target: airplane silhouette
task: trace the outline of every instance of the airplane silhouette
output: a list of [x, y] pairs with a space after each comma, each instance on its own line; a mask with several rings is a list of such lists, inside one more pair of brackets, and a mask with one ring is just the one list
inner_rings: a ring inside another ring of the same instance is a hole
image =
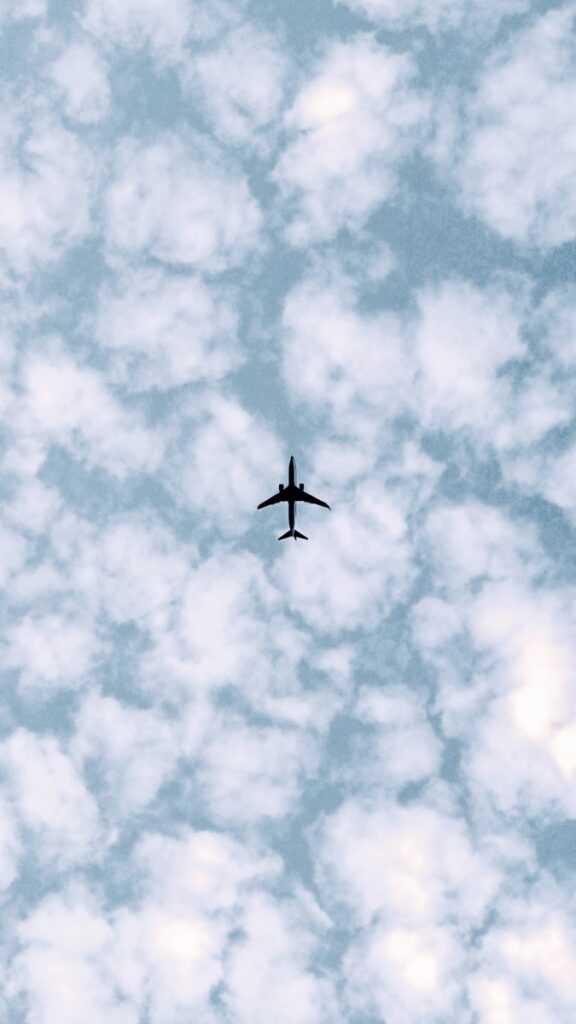
[[329, 509], [329, 505], [304, 491], [304, 484], [296, 485], [296, 468], [295, 459], [291, 455], [289, 464], [288, 479], [288, 485], [279, 484], [279, 492], [261, 503], [256, 507], [260, 509], [284, 501], [288, 502], [289, 530], [277, 539], [281, 540], [291, 537], [303, 539], [309, 539], [295, 529], [295, 502], [300, 501], [316, 504]]

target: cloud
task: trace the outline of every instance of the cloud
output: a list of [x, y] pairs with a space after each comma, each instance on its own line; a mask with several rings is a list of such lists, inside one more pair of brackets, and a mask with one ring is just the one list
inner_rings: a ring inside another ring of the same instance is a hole
[[285, 120], [289, 138], [273, 174], [289, 207], [291, 222], [287, 232], [290, 242], [300, 246], [334, 237], [341, 228], [358, 229], [376, 208], [396, 194], [399, 165], [413, 150], [427, 112], [427, 102], [413, 87], [415, 68], [410, 58], [378, 44], [368, 35], [360, 35], [349, 41], [331, 43], [303, 86]]
[[53, 693], [59, 689], [74, 689], [80, 686], [95, 657], [98, 647], [94, 632], [89, 624], [61, 615], [50, 614], [43, 616], [26, 615], [12, 627], [10, 639], [5, 654], [6, 666], [19, 671], [19, 685], [26, 689]]
[[253, 25], [244, 24], [223, 37], [217, 36], [210, 47], [198, 53], [182, 67], [181, 74], [185, 91], [194, 97], [200, 95], [211, 125], [219, 139], [233, 145], [268, 153], [272, 140], [280, 127], [279, 112], [282, 102], [289, 61], [274, 37]]
[[369, 765], [366, 772], [359, 769], [355, 774], [355, 781], [365, 775], [367, 786], [381, 791], [384, 787], [398, 790], [409, 783], [423, 781], [438, 773], [441, 762], [441, 746], [434, 733], [416, 694], [407, 687], [400, 685], [389, 685], [383, 690], [373, 687], [363, 687], [359, 694], [355, 715], [360, 721], [372, 727], [371, 744], [368, 735], [363, 734], [362, 745], [364, 752], [370, 747]]
[[353, 943], [345, 959], [344, 970], [353, 1009], [380, 1014], [393, 1022], [424, 1015], [431, 1020], [447, 1019], [459, 1005], [459, 988], [464, 967], [463, 944], [486, 913], [498, 890], [501, 875], [487, 854], [476, 852], [464, 825], [451, 811], [412, 802], [404, 807], [389, 803], [366, 805], [352, 799], [343, 804], [317, 831], [318, 871], [324, 895], [337, 907], [346, 907], [360, 932], [359, 944]]
[[328, 412], [341, 432], [345, 429], [363, 435], [364, 443], [370, 438], [377, 410], [385, 408], [389, 417], [399, 414], [405, 404], [412, 374], [400, 323], [393, 314], [366, 315], [360, 311], [351, 281], [345, 279], [333, 282], [313, 273], [296, 286], [287, 296], [283, 311], [283, 373], [287, 385], [299, 403], [307, 402], [317, 413]]
[[432, 32], [449, 31], [465, 28], [477, 30], [487, 25], [494, 30], [500, 19], [509, 15], [522, 13], [529, 8], [529, 0], [506, 0], [502, 3], [486, 2], [482, 0], [338, 0], [343, 4], [375, 21], [393, 29], [406, 30], [422, 25]]
[[115, 699], [93, 693], [86, 695], [77, 714], [71, 752], [73, 759], [81, 768], [97, 765], [100, 785], [102, 790], [100, 798], [107, 816], [114, 821], [125, 819], [142, 811], [156, 796], [160, 788], [175, 771], [181, 747], [178, 741], [178, 729], [167, 719], [152, 711], [129, 706]]
[[145, 253], [167, 263], [181, 264], [208, 272], [218, 271], [241, 264], [247, 255], [260, 247], [261, 212], [242, 175], [228, 171], [222, 158], [200, 137], [181, 137], [164, 133], [150, 145], [128, 138], [118, 146], [113, 177], [106, 196], [106, 237], [111, 256], [116, 252], [140, 257]]
[[141, 423], [139, 416], [113, 395], [101, 373], [92, 367], [78, 363], [57, 344], [48, 345], [45, 349], [30, 353], [23, 366], [24, 401], [20, 402], [14, 421], [19, 433], [38, 440], [46, 455], [50, 443], [64, 445], [74, 457], [90, 466], [101, 465], [111, 474], [122, 477], [131, 471], [156, 468], [162, 453], [162, 445], [158, 438]]
[[516, 522], [496, 508], [470, 501], [463, 505], [437, 505], [429, 514], [425, 528], [425, 535], [429, 545], [428, 558], [435, 566], [438, 581], [446, 582], [449, 586], [458, 587], [483, 577], [507, 580], [515, 577], [521, 579], [529, 572], [534, 574], [544, 568], [544, 558], [540, 551], [536, 532], [531, 524]]
[[78, 42], [70, 44], [52, 65], [51, 77], [63, 95], [65, 115], [82, 124], [91, 124], [99, 121], [107, 115], [110, 103], [110, 91], [106, 64], [98, 54], [95, 48], [85, 43]]
[[246, 530], [252, 523], [257, 504], [276, 489], [269, 479], [270, 467], [287, 461], [281, 454], [279, 443], [262, 421], [235, 399], [216, 392], [208, 392], [196, 402], [196, 408], [189, 418], [197, 421], [196, 430], [189, 440], [181, 445], [168, 478], [172, 492], [181, 504], [196, 511], [201, 517], [199, 526], [202, 530], [217, 526], [225, 535], [236, 535]]
[[32, 834], [34, 855], [45, 863], [66, 868], [85, 861], [86, 857], [98, 859], [97, 845], [102, 839], [96, 805], [82, 778], [57, 739], [52, 736], [38, 735], [19, 727], [0, 746], [0, 760], [6, 773], [7, 785], [16, 813], [22, 824]]
[[48, 113], [39, 113], [28, 117], [20, 106], [8, 104], [0, 120], [0, 183], [4, 199], [0, 213], [0, 246], [17, 272], [21, 273], [38, 264], [53, 261], [92, 231], [91, 208], [97, 177], [97, 163], [87, 146]]
[[484, 939], [479, 967], [469, 979], [471, 1002], [481, 1024], [497, 1019], [505, 1024], [512, 1023], [519, 1012], [525, 1020], [546, 1024], [556, 1021], [569, 1022], [573, 1004], [573, 988], [571, 965], [576, 949], [576, 936], [569, 917], [559, 898], [559, 892], [539, 886], [528, 903], [517, 898], [508, 899], [499, 908], [495, 925]]
[[206, 812], [214, 822], [259, 823], [267, 819], [277, 819], [286, 816], [295, 805], [300, 796], [305, 778], [313, 775], [317, 760], [311, 738], [300, 731], [259, 726], [251, 727], [232, 717], [222, 716], [214, 733], [203, 750], [197, 769], [198, 782], [205, 792]]
[[0, 890], [4, 891], [9, 887], [17, 876], [19, 862], [22, 850], [19, 832], [10, 806], [3, 796], [0, 800]]
[[83, 29], [109, 47], [125, 47], [129, 50], [136, 50], [148, 46], [159, 66], [180, 62], [185, 58], [186, 46], [191, 40], [209, 38], [234, 16], [227, 4], [221, 0], [211, 0], [210, 4], [191, 3], [186, 0], [167, 0], [160, 8], [154, 0], [128, 0], [120, 6], [113, 0], [87, 0], [82, 21]]
[[235, 297], [225, 290], [189, 275], [171, 275], [160, 270], [139, 268], [117, 275], [113, 286], [105, 285], [101, 290], [95, 326], [96, 335], [101, 344], [113, 352], [114, 375], [130, 390], [140, 390], [174, 387], [197, 380], [217, 381], [239, 365], [242, 358], [237, 339], [237, 318]]
[[[405, 500], [401, 492], [391, 493], [382, 484], [365, 481], [339, 503], [338, 508], [326, 513], [326, 521], [320, 521], [321, 510], [311, 519], [312, 513], [306, 505], [306, 513], [315, 530], [314, 541], [304, 562], [300, 557], [297, 547], [291, 543], [283, 549], [275, 570], [275, 578], [293, 612], [315, 629], [329, 633], [342, 629], [371, 629], [409, 590], [415, 573], [405, 519]], [[384, 576], [379, 568], [383, 563], [388, 567]]]
[[45, 0], [2, 0], [2, 4], [0, 8], [0, 22], [5, 21], [9, 22], [30, 19], [42, 18], [46, 13], [46, 4]]
[[449, 156], [451, 163], [456, 156], [456, 175], [465, 208], [481, 217], [496, 233], [517, 243], [547, 249], [572, 240], [576, 235], [575, 203], [576, 159], [572, 142], [571, 121], [576, 98], [576, 84], [570, 38], [574, 12], [573, 4], [548, 11], [527, 28], [518, 31], [489, 58], [467, 111], [462, 150]]
[[106, 955], [112, 943], [112, 928], [101, 912], [96, 899], [82, 886], [76, 885], [65, 892], [49, 895], [34, 908], [19, 925], [18, 932], [22, 947], [14, 961], [10, 979], [10, 988], [14, 995], [24, 996], [28, 1012], [44, 1024], [72, 1024], [80, 1018], [88, 1024], [95, 1024], [104, 1018], [112, 1024], [137, 1024], [137, 1010], [124, 1001], [119, 1001], [110, 974], [106, 969]]
[[416, 359], [419, 371], [416, 390], [420, 415], [428, 428], [444, 429], [473, 428], [477, 437], [486, 432], [491, 440], [502, 422], [509, 419], [513, 388], [502, 374], [509, 362], [525, 356], [525, 344], [521, 335], [522, 327], [523, 295], [495, 285], [480, 289], [465, 281], [448, 280], [438, 286], [423, 288], [418, 295], [419, 317], [414, 326]]
[[254, 895], [248, 903], [241, 919], [243, 938], [232, 950], [226, 982], [225, 1004], [241, 1024], [264, 1024], [269, 1018], [269, 999], [274, 1004], [277, 1024], [285, 1024], [297, 1020], [303, 1024], [320, 1024], [334, 1019], [335, 1006], [333, 990], [329, 980], [310, 970], [306, 964], [315, 946], [313, 936], [302, 928], [301, 918], [292, 907], [284, 905], [260, 895]]

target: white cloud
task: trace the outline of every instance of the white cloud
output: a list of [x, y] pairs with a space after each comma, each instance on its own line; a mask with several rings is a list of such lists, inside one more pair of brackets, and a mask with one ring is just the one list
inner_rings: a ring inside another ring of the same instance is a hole
[[416, 636], [423, 645], [425, 654], [439, 670], [435, 707], [440, 714], [444, 731], [467, 742], [465, 773], [479, 815], [490, 821], [494, 813], [521, 812], [533, 816], [545, 813], [574, 815], [576, 806], [571, 789], [576, 767], [572, 746], [576, 730], [575, 657], [571, 631], [575, 600], [570, 591], [556, 593], [541, 586], [529, 586], [524, 579], [512, 577], [488, 582], [471, 599], [455, 594], [456, 613], [449, 604], [428, 599], [416, 609]]
[[90, 763], [98, 766], [99, 775], [106, 788], [106, 811], [115, 817], [136, 814], [153, 800], [159, 789], [174, 771], [181, 750], [178, 723], [171, 722], [157, 713], [126, 705], [112, 698], [89, 693], [84, 700], [76, 717], [75, 733], [71, 742], [71, 755], [76, 762], [83, 766]]
[[55, 84], [63, 92], [65, 113], [71, 118], [83, 124], [90, 124], [98, 121], [105, 117], [108, 111], [110, 100], [110, 92], [106, 64], [93, 47], [85, 43], [72, 43], [52, 65], [51, 76]]
[[[571, 391], [556, 380], [551, 365], [537, 365], [524, 338], [525, 329], [534, 327], [534, 314], [528, 302], [527, 282], [518, 278], [480, 288], [460, 279], [449, 279], [417, 291], [415, 311], [403, 316], [391, 311], [371, 315], [359, 304], [359, 278], [325, 275], [315, 269], [287, 295], [283, 312], [283, 374], [295, 402], [309, 404], [316, 414], [327, 412], [339, 434], [352, 434], [361, 442], [353, 457], [366, 465], [381, 446], [382, 431], [390, 431], [396, 418], [406, 414], [417, 416], [423, 427], [434, 430], [465, 430], [473, 445], [492, 445], [503, 454], [523, 449], [541, 439], [550, 429], [571, 419]], [[522, 362], [528, 371], [518, 385], [514, 380], [512, 368]]]
[[538, 887], [529, 899], [508, 899], [500, 906], [497, 920], [482, 942], [479, 966], [469, 979], [468, 983], [473, 1007], [479, 1015], [479, 1024], [512, 1024], [519, 1019], [539, 1024], [568, 1023], [572, 1018], [574, 1002], [573, 964], [576, 953], [576, 934], [559, 892]]
[[106, 958], [114, 937], [111, 927], [102, 914], [93, 897], [78, 885], [63, 893], [56, 893], [45, 898], [17, 927], [22, 947], [14, 962], [10, 982], [11, 992], [25, 996], [31, 1019], [46, 1024], [76, 1024], [80, 1019], [86, 1024], [97, 1024], [104, 1020], [113, 1024], [137, 1024], [139, 1017], [136, 1008], [124, 1001], [120, 1002], [109, 972], [106, 968]]
[[350, 41], [332, 43], [303, 87], [286, 119], [287, 128], [293, 135], [277, 164], [274, 177], [295, 213], [288, 231], [289, 240], [298, 245], [333, 237], [342, 227], [358, 228], [376, 208], [396, 193], [398, 165], [412, 150], [427, 112], [427, 102], [411, 87], [415, 69], [409, 57], [397, 54], [376, 42], [368, 35], [361, 35]]
[[397, 415], [407, 402], [407, 392], [412, 376], [407, 344], [398, 318], [390, 314], [367, 315], [359, 312], [351, 281], [327, 282], [317, 275], [313, 275], [288, 293], [283, 312], [283, 375], [296, 401], [307, 401], [317, 412], [326, 409], [342, 433], [344, 428], [362, 436], [362, 451], [377, 428], [374, 418], [379, 410], [385, 409], [387, 418]]
[[135, 390], [164, 387], [172, 387], [199, 380], [216, 381], [238, 366], [242, 359], [237, 342], [237, 318], [232, 296], [223, 289], [208, 285], [198, 278], [189, 276], [172, 276], [157, 269], [137, 269], [116, 277], [114, 287], [104, 286], [100, 295], [95, 329], [98, 340], [114, 353], [114, 372], [125, 387]]
[[[355, 771], [356, 778], [365, 775], [368, 785], [377, 786], [380, 792], [385, 787], [398, 789], [410, 782], [420, 781], [438, 772], [441, 761], [441, 746], [426, 718], [421, 699], [406, 686], [396, 685], [379, 689], [368, 687], [361, 688], [354, 716], [373, 727], [374, 742], [370, 745], [369, 766], [365, 774], [361, 768]], [[362, 748], [365, 752], [368, 748], [368, 737], [362, 737]]]
[[149, 1000], [152, 1018], [174, 1021], [191, 1012], [214, 1024], [208, 1001], [213, 990], [226, 979], [227, 969], [224, 960], [230, 933], [236, 926], [239, 912], [246, 898], [243, 890], [253, 884], [263, 884], [277, 873], [279, 866], [275, 859], [261, 857], [225, 835], [183, 830], [178, 838], [156, 835], [144, 836], [136, 850], [132, 865], [140, 881], [141, 902], [136, 910], [121, 909], [116, 916], [114, 957], [109, 967], [120, 991], [130, 999], [140, 1002], [145, 994]]
[[[406, 524], [406, 497], [401, 489], [387, 487], [382, 483], [367, 479], [360, 484], [330, 512], [305, 506], [306, 523], [299, 521], [299, 529], [308, 535], [307, 522], [314, 534], [303, 557], [301, 545], [285, 542], [274, 573], [278, 587], [284, 592], [292, 610], [317, 629], [330, 632], [341, 629], [370, 628], [406, 594], [414, 578], [415, 572]], [[381, 565], [386, 565], [386, 573], [382, 574]]]
[[337, 0], [341, 3], [377, 22], [392, 28], [405, 30], [412, 28], [416, 25], [423, 25], [432, 32], [457, 30], [463, 27], [471, 27], [476, 31], [485, 25], [495, 28], [500, 19], [507, 15], [521, 13], [529, 7], [529, 0], [501, 0], [489, 2], [485, 0]]
[[15, 21], [29, 19], [42, 18], [46, 13], [46, 0], [0, 0], [0, 24], [4, 21]]
[[282, 100], [288, 60], [273, 37], [252, 25], [244, 24], [223, 38], [218, 38], [211, 48], [193, 55], [191, 60], [184, 65], [181, 72], [186, 90], [193, 94], [199, 92], [214, 130], [219, 138], [235, 145], [250, 146], [266, 153], [279, 127], [278, 114]]
[[576, 288], [571, 284], [550, 289], [538, 309], [536, 319], [539, 333], [544, 335], [543, 340], [547, 354], [557, 361], [565, 372], [574, 372], [576, 368]]
[[480, 922], [499, 889], [500, 873], [487, 855], [476, 852], [464, 825], [452, 812], [416, 804], [403, 807], [389, 803], [365, 806], [350, 800], [324, 822], [318, 832], [321, 892], [337, 905], [343, 901], [362, 932], [359, 946], [353, 945], [345, 961], [345, 973], [353, 1006], [367, 1011], [374, 1010], [393, 1023], [412, 1018], [447, 1020], [456, 1010], [463, 960], [462, 941]]
[[37, 735], [19, 728], [0, 744], [0, 760], [6, 773], [7, 790], [12, 796], [17, 814], [26, 828], [30, 829], [35, 838], [34, 849], [37, 856], [51, 864], [55, 863], [65, 867], [82, 862], [88, 857], [98, 859], [97, 844], [101, 839], [97, 808], [80, 775], [58, 741], [54, 737]]
[[428, 427], [447, 426], [453, 428], [470, 426], [482, 431], [490, 430], [506, 414], [511, 388], [497, 378], [499, 373], [510, 360], [521, 358], [525, 355], [525, 345], [521, 338], [523, 300], [498, 286], [482, 290], [462, 281], [443, 281], [439, 286], [424, 289], [418, 294], [419, 317], [415, 325], [416, 358], [420, 374], [417, 388], [419, 412]]
[[119, 145], [116, 158], [114, 176], [106, 197], [106, 235], [109, 248], [129, 254], [146, 254], [170, 263], [178, 263], [210, 272], [222, 270], [242, 263], [247, 254], [260, 246], [261, 212], [249, 189], [245, 179], [200, 137], [181, 138], [167, 134], [148, 145], [129, 139]]
[[225, 1002], [239, 1024], [265, 1024], [270, 1018], [270, 1006], [274, 1006], [274, 1018], [277, 1024], [321, 1024], [335, 1019], [334, 993], [329, 980], [310, 970], [307, 961], [314, 949], [314, 937], [302, 927], [301, 918], [292, 907], [280, 904], [262, 895], [256, 895], [250, 899], [240, 920], [244, 938], [232, 949], [226, 979]]
[[[196, 546], [179, 543], [166, 528], [145, 517], [131, 517], [111, 525], [96, 538], [90, 535], [86, 537], [81, 560], [73, 547], [59, 548], [59, 554], [70, 559], [75, 587], [86, 586], [91, 577], [96, 584], [96, 597], [114, 622], [141, 621], [145, 628], [163, 627], [188, 575], [191, 563], [196, 561]], [[66, 545], [66, 529], [61, 541]]]
[[428, 556], [435, 565], [439, 580], [445, 581], [456, 587], [468, 584], [476, 578], [486, 576], [496, 579], [520, 578], [543, 568], [543, 557], [540, 551], [536, 532], [531, 523], [518, 522], [507, 517], [498, 509], [478, 502], [470, 501], [462, 505], [438, 505], [430, 513], [425, 524], [425, 536], [428, 543]]
[[217, 393], [208, 393], [202, 398], [198, 397], [193, 415], [199, 420], [197, 430], [189, 442], [181, 445], [168, 476], [171, 489], [181, 503], [200, 512], [202, 520], [199, 526], [204, 529], [217, 525], [223, 533], [233, 535], [244, 531], [253, 524], [256, 505], [276, 491], [276, 484], [271, 481], [270, 474], [274, 466], [280, 466], [288, 461], [282, 457], [279, 443], [264, 424], [236, 400]]
[[285, 816], [294, 805], [301, 792], [303, 779], [314, 770], [316, 758], [311, 738], [300, 731], [261, 726], [250, 726], [238, 721], [222, 718], [217, 729], [203, 750], [197, 769], [198, 782], [204, 789], [208, 812], [214, 821], [253, 823]]
[[145, 621], [152, 631], [153, 647], [143, 658], [140, 682], [150, 699], [177, 700], [185, 717], [193, 757], [210, 730], [214, 752], [217, 747], [217, 732], [220, 726], [207, 711], [203, 702], [220, 689], [238, 689], [242, 701], [252, 706], [258, 714], [290, 726], [316, 730], [325, 730], [341, 702], [346, 675], [339, 686], [331, 686], [329, 695], [321, 688], [309, 688], [302, 677], [302, 665], [314, 658], [309, 636], [287, 616], [281, 592], [268, 580], [263, 564], [253, 556], [218, 548], [189, 574], [185, 584], [179, 586], [180, 599], [175, 605], [166, 628], [166, 616], [159, 613], [157, 623], [150, 614]]
[[[571, 240], [576, 236], [576, 151], [574, 146], [572, 112], [576, 104], [576, 84], [571, 37], [574, 7], [569, 4], [559, 9], [552, 9], [527, 28], [517, 32], [490, 58], [468, 110], [464, 145], [457, 164], [457, 177], [466, 207], [479, 215], [497, 233], [516, 242], [549, 248]], [[452, 151], [449, 158], [453, 165], [455, 155]]]
[[24, 401], [20, 400], [13, 421], [21, 434], [40, 440], [45, 450], [50, 442], [65, 445], [74, 457], [87, 462], [88, 466], [101, 465], [111, 474], [121, 477], [132, 471], [156, 468], [163, 449], [157, 431], [155, 435], [143, 425], [138, 414], [126, 408], [112, 393], [98, 370], [79, 364], [56, 345], [29, 355], [23, 368]]
[[576, 499], [576, 446], [573, 446], [557, 458], [542, 460], [543, 465], [536, 465], [530, 472], [531, 484], [550, 500], [558, 505], [573, 519], [576, 515], [575, 509]]
[[12, 812], [3, 794], [0, 794], [0, 891], [7, 889], [17, 876], [18, 863], [22, 850], [22, 846], [18, 829]]
[[92, 154], [78, 138], [46, 114], [39, 114], [30, 119], [19, 109], [11, 109], [9, 104], [0, 118], [0, 184], [3, 200], [0, 210], [0, 246], [7, 254], [14, 269], [22, 271], [39, 262], [55, 260], [68, 248], [86, 236], [91, 231], [91, 202], [96, 180], [96, 167]]
[[148, 46], [159, 64], [178, 62], [185, 58], [187, 41], [211, 36], [233, 17], [233, 13], [223, 0], [211, 0], [210, 4], [197, 3], [190, 0], [166, 0], [160, 5], [154, 0], [125, 0], [121, 5], [114, 0], [87, 0], [82, 23], [84, 29], [110, 47], [119, 46], [135, 49]]
[[[27, 533], [41, 534], [46, 530], [56, 514], [61, 508], [61, 500], [54, 488], [47, 486], [36, 477], [23, 476], [19, 481], [19, 485], [15, 491], [12, 500], [6, 503], [4, 507], [4, 515], [9, 522]], [[12, 559], [20, 549], [18, 540], [14, 536], [9, 546]]]
[[25, 539], [18, 533], [0, 524], [0, 587], [5, 588], [10, 578], [23, 566], [26, 561], [29, 551], [28, 545]]
[[269, 582], [259, 561], [247, 553], [237, 554], [221, 551], [204, 560], [191, 574], [182, 590], [181, 603], [175, 613], [174, 630], [158, 638], [157, 646], [150, 658], [147, 671], [165, 678], [165, 687], [171, 675], [188, 689], [190, 685], [208, 689], [241, 683], [245, 699], [250, 698], [252, 687], [261, 692], [260, 676], [267, 677], [269, 667], [268, 656], [274, 652], [275, 638], [274, 627], [282, 625], [278, 594]]
[[96, 637], [90, 625], [77, 619], [57, 614], [39, 615], [28, 614], [15, 623], [11, 630], [5, 657], [7, 667], [19, 669], [19, 683], [25, 688], [52, 692], [62, 689], [75, 689], [80, 687], [98, 649]]

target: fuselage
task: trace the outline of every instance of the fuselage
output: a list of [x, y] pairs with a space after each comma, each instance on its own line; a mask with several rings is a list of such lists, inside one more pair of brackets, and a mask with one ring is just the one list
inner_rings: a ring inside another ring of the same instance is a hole
[[288, 488], [289, 492], [288, 503], [288, 508], [289, 526], [291, 530], [294, 529], [295, 523], [295, 515], [296, 505], [294, 493], [296, 489], [296, 466], [294, 457], [292, 455], [289, 462], [288, 477]]

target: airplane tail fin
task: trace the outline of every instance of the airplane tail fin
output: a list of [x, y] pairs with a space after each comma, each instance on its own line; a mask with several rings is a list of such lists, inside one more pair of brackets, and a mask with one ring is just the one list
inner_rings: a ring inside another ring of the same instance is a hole
[[298, 531], [294, 529], [293, 530], [289, 530], [284, 534], [279, 537], [278, 540], [288, 539], [286, 538], [294, 537], [294, 539], [308, 539], [308, 537]]

